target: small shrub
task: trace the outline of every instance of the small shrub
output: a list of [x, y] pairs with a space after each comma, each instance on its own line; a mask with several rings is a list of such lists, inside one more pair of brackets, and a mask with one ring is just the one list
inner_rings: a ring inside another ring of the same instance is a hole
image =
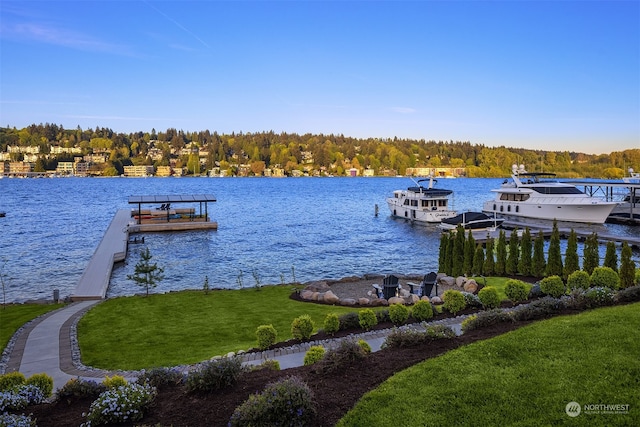
[[561, 300], [548, 296], [539, 299], [528, 304], [519, 306], [512, 311], [511, 316], [516, 320], [521, 321], [539, 319], [547, 317], [566, 307], [565, 303]]
[[368, 331], [379, 322], [378, 321], [375, 312], [371, 309], [363, 309], [358, 312], [359, 322], [360, 327]]
[[500, 305], [500, 299], [497, 291], [495, 287], [491, 286], [488, 286], [481, 289], [478, 296], [484, 308], [490, 310], [496, 308]]
[[30, 377], [26, 380], [25, 384], [29, 384], [37, 386], [42, 392], [45, 398], [52, 396], [54, 381], [52, 377], [44, 373], [35, 374]]
[[359, 339], [357, 343], [363, 350], [366, 354], [368, 354], [372, 352], [372, 349], [370, 345], [367, 341], [363, 339]]
[[380, 310], [376, 311], [376, 315], [378, 319], [378, 323], [381, 323], [390, 322], [389, 310], [387, 309], [382, 309], [384, 310]]
[[384, 348], [395, 348], [412, 347], [425, 342], [426, 337], [425, 333], [411, 329], [395, 329], [388, 334], [382, 346]]
[[529, 288], [527, 284], [520, 280], [510, 279], [506, 281], [505, 290], [505, 294], [513, 303], [517, 303], [525, 301], [528, 299], [529, 292]]
[[570, 274], [567, 279], [567, 286], [570, 290], [579, 289], [588, 289], [590, 286], [590, 276], [586, 271], [582, 270], [577, 270]]
[[540, 284], [541, 283], [535, 283], [531, 288], [529, 292], [529, 299], [535, 299], [540, 298], [544, 296], [544, 294], [541, 289]]
[[131, 383], [125, 385], [110, 389], [104, 392], [91, 404], [87, 418], [89, 422], [93, 425], [128, 422], [142, 419], [146, 410], [154, 399], [157, 393], [156, 389], [150, 385], [144, 384]]
[[323, 328], [326, 333], [332, 335], [340, 330], [340, 321], [338, 316], [334, 313], [328, 313], [324, 319]]
[[324, 356], [326, 352], [325, 347], [318, 345], [309, 347], [305, 354], [303, 363], [305, 367], [306, 366], [311, 365], [321, 360]]
[[416, 320], [421, 321], [425, 321], [431, 319], [433, 316], [433, 309], [429, 301], [420, 300], [416, 302], [412, 309], [412, 315]]
[[590, 278], [590, 283], [592, 287], [607, 287], [614, 290], [619, 289], [620, 285], [620, 277], [616, 271], [609, 267], [596, 267], [593, 271]]
[[269, 359], [262, 362], [263, 363], [256, 368], [259, 369], [268, 369], [274, 371], [279, 371], [281, 370], [280, 365], [278, 360], [273, 359]]
[[302, 380], [295, 376], [291, 376], [277, 382], [267, 385], [261, 393], [252, 395], [243, 403], [236, 408], [228, 424], [230, 427], [243, 426], [289, 426], [302, 427], [311, 424], [315, 418], [316, 412], [314, 398], [312, 391]]
[[468, 331], [490, 326], [501, 323], [510, 322], [514, 320], [511, 314], [499, 309], [492, 309], [479, 312], [474, 316], [467, 318], [467, 323], [463, 322], [463, 330]]
[[543, 293], [552, 297], [557, 298], [564, 294], [565, 294], [565, 286], [561, 278], [557, 275], [553, 275], [544, 278], [540, 282], [540, 288]]
[[409, 316], [409, 308], [403, 304], [393, 304], [389, 306], [389, 316], [391, 321], [396, 325], [402, 325], [408, 320]]
[[622, 302], [636, 302], [640, 301], [640, 284], [635, 286], [629, 287], [621, 290], [617, 292], [616, 297], [617, 301]]
[[187, 390], [191, 392], [208, 392], [221, 389], [235, 384], [238, 378], [243, 371], [241, 358], [235, 357], [227, 358], [223, 358], [203, 363], [199, 369], [190, 373], [187, 377], [186, 382]]
[[477, 316], [478, 315], [471, 315], [463, 320], [462, 325], [461, 323], [461, 328], [463, 332], [467, 332], [475, 329], [476, 327], [475, 320], [476, 322]]
[[570, 291], [569, 295], [565, 295], [561, 297], [561, 299], [566, 307], [570, 309], [583, 310], [588, 307], [588, 303], [585, 295], [586, 291], [581, 288], [577, 288]]
[[30, 384], [21, 384], [14, 387], [13, 389], [0, 392], [0, 412], [12, 410], [14, 411], [23, 409], [30, 405], [41, 403], [44, 399], [44, 394], [37, 386]]
[[5, 413], [0, 413], [0, 426], [23, 427], [32, 427], [36, 425], [35, 420], [31, 420], [31, 416]]
[[56, 392], [56, 397], [58, 400], [72, 397], [87, 398], [89, 397], [94, 398], [101, 394], [102, 392], [106, 391], [106, 387], [102, 384], [95, 381], [80, 379], [82, 378], [72, 378], [60, 388]]
[[444, 303], [443, 305], [446, 310], [453, 314], [455, 314], [462, 310], [466, 307], [466, 302], [464, 297], [460, 291], [454, 290], [447, 290], [443, 295], [443, 299]]
[[123, 376], [115, 375], [111, 377], [107, 376], [104, 378], [103, 383], [107, 389], [111, 389], [127, 385], [127, 381]]
[[302, 315], [293, 320], [291, 328], [291, 332], [293, 337], [297, 339], [304, 340], [308, 340], [311, 336], [313, 332], [315, 326], [313, 321], [309, 315]]
[[364, 358], [366, 354], [362, 347], [352, 340], [342, 340], [337, 348], [328, 350], [323, 359], [316, 363], [316, 372], [323, 373], [335, 372], [347, 366], [353, 362]]
[[431, 325], [426, 328], [425, 333], [426, 337], [432, 339], [448, 339], [456, 337], [455, 331], [449, 327], [444, 325]]
[[277, 332], [273, 325], [269, 323], [269, 325], [259, 325], [256, 331], [257, 345], [260, 350], [264, 350], [276, 343], [277, 336]]
[[149, 384], [159, 390], [167, 387], [181, 385], [185, 380], [185, 375], [176, 369], [164, 368], [154, 368], [148, 371], [142, 371], [135, 382], [142, 384]]
[[461, 292], [465, 299], [466, 307], [473, 308], [478, 308], [482, 307], [482, 303], [478, 295], [469, 292], [463, 291], [461, 291]]
[[592, 308], [610, 305], [614, 303], [615, 292], [611, 288], [607, 287], [593, 287], [585, 292], [585, 297], [588, 303], [588, 306]]
[[360, 328], [359, 321], [359, 316], [357, 312], [349, 312], [343, 314], [339, 316], [340, 324], [340, 330], [356, 329]]
[[0, 375], [0, 391], [10, 390], [17, 386], [24, 384], [26, 381], [24, 374], [20, 372], [11, 372], [4, 374]]

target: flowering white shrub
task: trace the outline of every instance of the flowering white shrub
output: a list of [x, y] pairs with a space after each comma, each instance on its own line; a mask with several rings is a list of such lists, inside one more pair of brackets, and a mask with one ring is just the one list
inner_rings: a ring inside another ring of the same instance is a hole
[[7, 410], [16, 410], [23, 409], [29, 405], [41, 403], [44, 399], [44, 395], [41, 389], [34, 385], [30, 385], [22, 384], [10, 390], [0, 392], [0, 412], [3, 412]]
[[36, 425], [34, 420], [32, 420], [30, 416], [22, 415], [18, 415], [12, 414], [4, 413], [0, 415], [0, 426], [23, 427], [32, 427]]
[[102, 393], [91, 405], [87, 417], [88, 421], [87, 426], [140, 420], [143, 417], [144, 411], [154, 399], [157, 393], [157, 389], [147, 384], [131, 383], [110, 389]]

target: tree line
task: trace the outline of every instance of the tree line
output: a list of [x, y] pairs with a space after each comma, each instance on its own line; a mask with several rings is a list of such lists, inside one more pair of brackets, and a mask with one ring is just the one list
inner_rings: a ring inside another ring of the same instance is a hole
[[[597, 233], [593, 233], [586, 238], [584, 243], [581, 267], [578, 252], [578, 235], [572, 228], [567, 239], [567, 245], [563, 260], [560, 243], [560, 234], [556, 222], [554, 221], [546, 256], [544, 250], [545, 239], [542, 230], [533, 238], [528, 227], [520, 234], [517, 229], [513, 229], [508, 240], [505, 230], [501, 229], [497, 239], [488, 237], [485, 244], [476, 242], [471, 230], [467, 232], [460, 224], [454, 232], [442, 233], [439, 250], [439, 271], [451, 276], [523, 276], [539, 278], [557, 275], [565, 280], [575, 271], [582, 270], [591, 275], [596, 267], [600, 266], [599, 242]], [[621, 287], [633, 286], [635, 278], [635, 263], [632, 259], [632, 250], [626, 242], [622, 242], [620, 261], [619, 263], [615, 242], [611, 241], [607, 243], [603, 267], [609, 267], [620, 275]]]
[[[232, 169], [241, 164], [251, 165], [251, 173], [258, 175], [266, 168], [280, 167], [288, 173], [294, 170], [307, 172], [321, 171], [327, 174], [342, 175], [350, 168], [373, 169], [376, 175], [405, 175], [408, 168], [425, 167], [441, 167], [464, 168], [468, 177], [498, 177], [510, 175], [511, 164], [523, 164], [531, 171], [552, 171], [564, 178], [590, 177], [599, 178], [622, 178], [630, 166], [640, 170], [640, 148], [599, 155], [565, 151], [549, 151], [510, 147], [490, 147], [465, 141], [443, 141], [394, 138], [354, 138], [342, 135], [302, 134], [270, 131], [251, 133], [235, 132], [224, 134], [208, 130], [191, 132], [169, 128], [164, 131], [142, 131], [130, 133], [118, 133], [109, 128], [97, 127], [93, 129], [66, 129], [60, 125], [45, 123], [19, 129], [7, 127], [0, 129], [0, 151], [6, 152], [8, 146], [38, 146], [44, 158], [38, 168], [50, 169], [58, 161], [70, 161], [74, 156], [67, 153], [47, 157], [52, 146], [79, 147], [83, 155], [107, 151], [108, 161], [104, 168], [110, 167], [121, 173], [124, 165], [168, 165], [172, 162], [189, 169], [189, 173], [200, 173], [215, 167]], [[161, 159], [151, 159], [151, 150], [161, 151]], [[205, 160], [198, 161], [198, 151], [207, 152]], [[190, 154], [184, 154], [184, 148], [191, 148]], [[16, 152], [16, 161], [22, 160]]]

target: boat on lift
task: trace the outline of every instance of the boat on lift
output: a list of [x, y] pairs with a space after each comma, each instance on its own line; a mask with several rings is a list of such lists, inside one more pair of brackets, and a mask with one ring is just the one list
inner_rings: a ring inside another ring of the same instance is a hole
[[483, 212], [492, 215], [497, 215], [510, 219], [526, 218], [584, 223], [603, 224], [616, 205], [616, 203], [589, 196], [572, 184], [553, 180], [555, 173], [530, 173], [525, 170], [524, 165], [513, 165], [511, 181], [506, 180], [500, 188], [491, 190], [496, 193], [495, 199], [487, 201], [483, 204]]
[[493, 231], [499, 228], [506, 219], [494, 216], [490, 216], [482, 212], [476, 212], [470, 211], [468, 212], [464, 212], [451, 218], [443, 219], [440, 225], [441, 228], [446, 231], [455, 231], [460, 224], [465, 230], [471, 230], [478, 231], [482, 230]]
[[[453, 190], [434, 188], [434, 184], [438, 182], [432, 176], [428, 178], [417, 180], [411, 178], [416, 185], [408, 187], [406, 190], [398, 190], [394, 191], [393, 196], [386, 199], [388, 206], [393, 217], [402, 218], [417, 222], [430, 223], [440, 223], [443, 219], [450, 218], [456, 215], [456, 211], [450, 209], [450, 198], [453, 192]], [[422, 183], [429, 182], [426, 186]]]

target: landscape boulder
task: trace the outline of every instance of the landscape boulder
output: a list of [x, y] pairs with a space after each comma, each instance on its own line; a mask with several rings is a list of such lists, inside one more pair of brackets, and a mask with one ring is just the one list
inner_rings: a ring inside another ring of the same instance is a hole
[[300, 293], [300, 297], [304, 300], [310, 300], [312, 299], [313, 291], [309, 290], [304, 290]]
[[405, 304], [405, 302], [404, 298], [400, 297], [392, 297], [388, 299], [388, 303], [391, 305], [392, 304]]
[[346, 298], [340, 300], [340, 305], [347, 306], [352, 306], [356, 305], [356, 300], [352, 298]]
[[460, 288], [462, 288], [467, 280], [466, 277], [462, 276], [458, 276], [455, 280], [455, 285]]
[[454, 278], [450, 276], [442, 276], [439, 280], [438, 278], [438, 283], [444, 286], [452, 287], [455, 286], [456, 282]]
[[431, 302], [434, 304], [441, 304], [443, 303], [441, 298], [439, 296], [435, 296], [431, 298]]
[[323, 297], [324, 302], [328, 303], [329, 304], [337, 304], [340, 300], [338, 296], [334, 294], [331, 290], [329, 290], [324, 293], [324, 299]]
[[358, 304], [361, 306], [369, 306], [371, 302], [372, 301], [368, 298], [362, 297], [358, 299]]
[[328, 290], [329, 290], [329, 286], [326, 281], [314, 281], [307, 283], [304, 289], [307, 290], [318, 292], [324, 292]]
[[464, 291], [471, 293], [476, 293], [478, 289], [478, 285], [476, 281], [473, 279], [469, 279], [471, 280], [466, 281], [464, 285]]

